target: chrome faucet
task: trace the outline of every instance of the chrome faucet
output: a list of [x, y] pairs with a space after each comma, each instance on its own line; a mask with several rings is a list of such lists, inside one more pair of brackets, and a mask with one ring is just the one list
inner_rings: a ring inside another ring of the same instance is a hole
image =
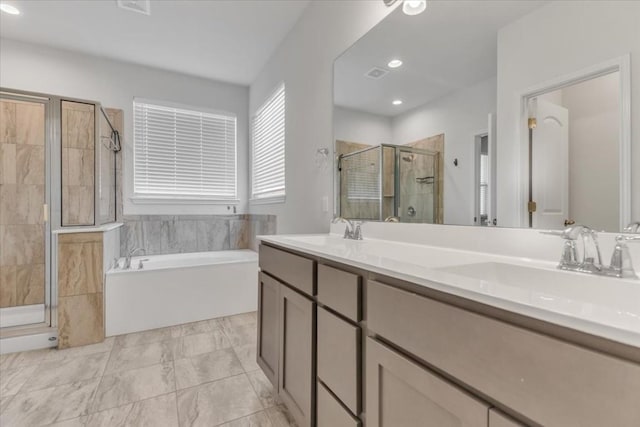
[[630, 223], [627, 227], [625, 227], [623, 231], [626, 233], [639, 234], [640, 234], [640, 221], [636, 222], [634, 222]]
[[122, 268], [123, 269], [129, 269], [131, 266], [131, 258], [139, 252], [143, 252], [146, 256], [146, 250], [143, 248], [135, 248], [131, 250], [130, 250], [125, 259], [125, 262]]
[[361, 229], [361, 225], [364, 223], [359, 221], [354, 221], [341, 217], [337, 217], [332, 220], [332, 223], [344, 222], [346, 225], [344, 234], [343, 238], [350, 240], [363, 240], [362, 230]]
[[[640, 242], [640, 236], [628, 236], [620, 235], [616, 237], [616, 243], [611, 260], [610, 265], [607, 267], [602, 264], [602, 259], [597, 237], [597, 233], [589, 227], [578, 225], [568, 227], [563, 231], [546, 231], [541, 233], [560, 236], [565, 240], [562, 255], [558, 268], [563, 270], [623, 278], [637, 278], [636, 274], [633, 268], [630, 252], [626, 242]], [[576, 242], [582, 238], [583, 246], [583, 251], [582, 260], [578, 261]]]
[[[584, 272], [589, 273], [594, 273], [602, 270], [602, 259], [596, 232], [588, 227], [580, 225], [572, 225], [561, 231], [545, 231], [541, 233], [546, 234], [555, 235], [564, 239], [564, 244], [561, 259], [558, 268], [563, 270]], [[577, 247], [577, 241], [582, 238], [583, 246], [583, 255], [581, 261], [578, 260]]]

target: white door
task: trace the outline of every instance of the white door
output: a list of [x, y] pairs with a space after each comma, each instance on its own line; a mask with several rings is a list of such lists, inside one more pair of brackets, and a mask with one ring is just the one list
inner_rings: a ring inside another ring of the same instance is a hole
[[560, 229], [565, 227], [565, 220], [569, 219], [569, 168], [568, 159], [569, 149], [568, 144], [569, 140], [568, 127], [569, 113], [566, 108], [549, 102], [537, 99], [537, 125], [533, 132], [533, 149], [532, 185], [533, 200], [537, 205], [537, 209], [533, 216], [533, 228], [550, 229]]

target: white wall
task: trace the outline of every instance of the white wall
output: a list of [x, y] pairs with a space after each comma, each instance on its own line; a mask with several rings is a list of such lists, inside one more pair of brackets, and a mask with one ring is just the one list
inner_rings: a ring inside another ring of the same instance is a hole
[[124, 203], [124, 214], [169, 214], [228, 213], [227, 206], [199, 205], [138, 205], [131, 203], [130, 198], [133, 189], [132, 152], [133, 131], [132, 116], [133, 97], [170, 101], [186, 105], [230, 112], [237, 114], [238, 174], [238, 194], [240, 199], [239, 212], [247, 211], [248, 169], [248, 88], [151, 68], [4, 39], [0, 39], [0, 48], [2, 56], [0, 63], [0, 87], [72, 97], [100, 102], [103, 106], [124, 110]]
[[613, 73], [566, 88], [562, 90], [562, 105], [569, 110], [569, 160], [570, 196], [569, 211], [572, 219], [581, 224], [587, 224], [598, 230], [617, 231], [619, 224], [619, 186], [618, 174], [604, 172], [617, 170], [619, 166], [619, 73]]
[[[332, 114], [333, 108], [333, 60], [395, 8], [385, 7], [382, 1], [317, 1], [310, 4], [294, 27], [276, 51], [250, 88], [250, 116], [254, 113], [279, 83], [284, 81], [286, 88], [286, 199], [284, 203], [265, 205], [250, 205], [250, 212], [257, 214], [274, 214], [278, 216], [278, 233], [326, 232], [333, 213], [332, 165], [323, 170], [315, 167], [315, 153], [318, 148], [333, 148]], [[322, 198], [327, 197], [330, 206], [326, 213], [322, 209]]]
[[[475, 165], [474, 136], [488, 131], [488, 115], [496, 110], [496, 81], [495, 77], [469, 87], [461, 89], [408, 112], [395, 117], [392, 122], [393, 144], [402, 145], [443, 133], [445, 134], [444, 179], [444, 224], [473, 225], [475, 201], [475, 180], [474, 173]], [[456, 157], [459, 163], [457, 167], [452, 164]]]
[[333, 111], [334, 135], [336, 140], [366, 144], [376, 146], [385, 143], [392, 143], [392, 137], [391, 118], [388, 117], [340, 107], [335, 107]]
[[626, 54], [631, 53], [632, 169], [632, 219], [640, 220], [640, 130], [640, 55], [640, 2], [607, 1], [595, 2], [556, 1], [550, 3], [500, 30], [498, 37], [498, 98], [497, 102], [498, 138], [498, 221], [501, 226], [517, 226], [524, 206], [520, 206], [516, 196], [521, 188], [519, 169], [525, 153], [521, 151], [518, 130], [520, 111], [518, 103], [518, 94], [533, 86], [544, 82]]

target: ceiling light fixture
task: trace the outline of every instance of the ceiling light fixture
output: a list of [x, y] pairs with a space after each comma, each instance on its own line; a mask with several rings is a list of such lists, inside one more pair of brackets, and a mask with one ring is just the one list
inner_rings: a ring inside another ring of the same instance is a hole
[[388, 63], [388, 67], [392, 68], [396, 68], [400, 67], [403, 63], [401, 60], [397, 59], [393, 59]]
[[404, 0], [403, 5], [403, 12], [407, 15], [413, 16], [417, 15], [425, 11], [427, 5], [425, 0]]
[[398, 106], [396, 105], [400, 105], [404, 102], [402, 100], [398, 99], [392, 101], [392, 104]]
[[12, 15], [19, 15], [21, 14], [20, 10], [16, 8], [16, 7], [6, 3], [0, 3], [0, 10], [5, 13]]

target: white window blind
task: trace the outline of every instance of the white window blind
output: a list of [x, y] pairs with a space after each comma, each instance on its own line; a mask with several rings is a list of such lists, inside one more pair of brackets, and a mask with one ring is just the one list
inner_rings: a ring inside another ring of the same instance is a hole
[[285, 87], [283, 83], [275, 92], [260, 108], [253, 119], [252, 130], [252, 199], [265, 199], [285, 196]]
[[134, 192], [136, 197], [151, 198], [224, 200], [233, 200], [237, 199], [236, 180], [236, 116], [226, 115], [153, 104], [145, 101], [134, 100]]
[[368, 150], [343, 159], [341, 166], [344, 172], [347, 183], [346, 188], [347, 194], [347, 198], [351, 200], [379, 200], [381, 195], [380, 186], [380, 172], [378, 163], [380, 150]]

